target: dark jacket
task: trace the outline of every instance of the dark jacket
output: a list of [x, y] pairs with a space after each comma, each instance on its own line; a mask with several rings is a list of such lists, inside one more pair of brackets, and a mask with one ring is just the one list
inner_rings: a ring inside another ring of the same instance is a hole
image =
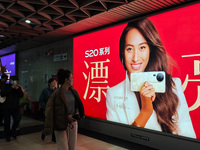
[[51, 89], [50, 87], [46, 87], [48, 88], [43, 89], [41, 93], [39, 98], [39, 102], [41, 107], [41, 109], [45, 110], [46, 105], [48, 100], [50, 96], [56, 89]]
[[16, 89], [12, 88], [12, 84], [5, 84], [5, 85], [1, 87], [1, 95], [2, 97], [6, 97], [6, 99], [4, 103], [3, 104], [2, 109], [19, 109], [19, 98], [23, 97], [24, 94], [23, 93], [20, 86], [18, 87], [20, 88]]
[[[46, 135], [51, 134], [53, 130], [53, 129], [57, 131], [63, 131], [67, 129], [69, 123], [68, 118], [68, 108], [62, 88], [58, 88], [54, 93], [52, 93], [48, 101], [46, 106], [45, 117], [45, 121], [43, 133]], [[75, 105], [76, 109], [78, 109], [80, 117], [82, 118], [85, 116], [84, 113], [84, 108], [79, 96], [78, 91], [72, 88], [69, 88], [69, 90], [71, 90], [75, 97]]]

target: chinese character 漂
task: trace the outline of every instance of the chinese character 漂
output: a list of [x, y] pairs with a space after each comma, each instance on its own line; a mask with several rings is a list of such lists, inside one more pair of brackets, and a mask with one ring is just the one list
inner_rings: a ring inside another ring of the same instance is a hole
[[[105, 66], [106, 62], [107, 63], [111, 61], [108, 59], [106, 61], [102, 61], [92, 62], [91, 63], [90, 62], [91, 68], [85, 60], [84, 62], [87, 70], [88, 68], [89, 70], [88, 75], [85, 75], [87, 74], [83, 72], [83, 74], [86, 81], [87, 79], [87, 84], [85, 92], [83, 98], [86, 99], [89, 92], [90, 94], [89, 99], [93, 98], [99, 102], [101, 101], [101, 97], [102, 93], [106, 98], [106, 92], [103, 90], [107, 90], [109, 88], [107, 78], [108, 80], [108, 66]], [[95, 86], [97, 82], [98, 86]], [[96, 94], [97, 96], [94, 95]]]

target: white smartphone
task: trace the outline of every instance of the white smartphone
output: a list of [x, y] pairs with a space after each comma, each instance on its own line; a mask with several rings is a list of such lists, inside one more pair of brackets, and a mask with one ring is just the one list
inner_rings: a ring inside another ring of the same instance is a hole
[[140, 91], [140, 90], [146, 80], [147, 81], [154, 87], [156, 93], [164, 93], [166, 89], [166, 85], [165, 72], [163, 71], [157, 71], [153, 72], [145, 72], [131, 73], [131, 91]]

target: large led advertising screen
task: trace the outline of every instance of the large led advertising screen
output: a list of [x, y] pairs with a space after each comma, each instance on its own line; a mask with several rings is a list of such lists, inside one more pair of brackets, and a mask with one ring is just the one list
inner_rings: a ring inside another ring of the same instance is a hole
[[[73, 70], [74, 86], [78, 91], [84, 105], [86, 116], [117, 122], [124, 124], [132, 125], [163, 132], [175, 134], [196, 139], [200, 139], [200, 121], [199, 117], [200, 111], [200, 53], [199, 49], [200, 45], [200, 29], [199, 31], [200, 17], [200, 3], [188, 6], [149, 17], [132, 20], [126, 23], [76, 37], [73, 40]], [[161, 70], [162, 78], [164, 82], [164, 92], [157, 92], [155, 87], [152, 85], [151, 80], [155, 80], [160, 83], [158, 75]], [[144, 82], [138, 91], [133, 91], [131, 87], [142, 79], [147, 71], [149, 74], [153, 72], [151, 79], [145, 79], [149, 82]], [[139, 77], [133, 76], [140, 71]]]
[[8, 79], [11, 77], [9, 76], [14, 76], [15, 74], [15, 64], [16, 54], [14, 53], [12, 54], [0, 57], [0, 63], [1, 67], [0, 69], [1, 75], [4, 73], [8, 75]]

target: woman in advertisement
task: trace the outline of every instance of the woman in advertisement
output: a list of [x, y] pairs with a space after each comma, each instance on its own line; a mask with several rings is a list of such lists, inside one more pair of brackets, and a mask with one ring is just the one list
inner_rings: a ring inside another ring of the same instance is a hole
[[[118, 122], [140, 127], [144, 127], [150, 129], [166, 132], [189, 137], [196, 138], [192, 123], [190, 117], [187, 103], [181, 87], [181, 79], [172, 77], [168, 72], [169, 63], [169, 58], [158, 33], [155, 27], [149, 19], [145, 18], [139, 20], [128, 23], [123, 32], [120, 39], [120, 48], [119, 53], [120, 59], [126, 71], [126, 79], [117, 85], [107, 90], [106, 99], [107, 112], [106, 114], [107, 120]], [[147, 80], [143, 85], [139, 92], [135, 92], [131, 91], [130, 86], [130, 79], [131, 73], [142, 72], [148, 72], [151, 71], [164, 71], [166, 75], [166, 91], [163, 93], [156, 93], [154, 88]]]

